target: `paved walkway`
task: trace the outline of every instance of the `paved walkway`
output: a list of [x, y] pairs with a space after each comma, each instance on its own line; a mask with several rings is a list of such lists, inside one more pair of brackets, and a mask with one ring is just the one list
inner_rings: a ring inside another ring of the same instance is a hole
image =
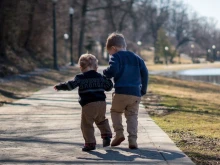
[[[55, 92], [51, 86], [47, 88], [37, 92], [30, 97], [14, 102], [13, 104], [0, 107], [0, 165], [5, 164], [23, 164], [27, 165], [34, 164], [38, 165], [43, 164], [59, 165], [64, 164], [126, 164], [139, 165], [143, 164], [154, 165], [193, 165], [192, 161], [183, 153], [179, 150], [166, 134], [157, 126], [147, 114], [143, 106], [140, 107], [139, 118], [139, 136], [138, 140], [139, 148], [138, 150], [132, 150], [128, 149], [128, 144], [126, 140], [119, 147], [111, 148], [112, 147], [102, 148], [102, 143], [99, 132], [96, 127], [97, 146], [97, 150], [88, 153], [80, 151], [83, 144], [82, 135], [80, 129], [80, 115], [81, 111], [78, 102], [77, 90], [70, 92]], [[111, 103], [111, 93], [107, 93], [108, 112], [107, 115], [109, 119], [110, 117], [109, 111]]]

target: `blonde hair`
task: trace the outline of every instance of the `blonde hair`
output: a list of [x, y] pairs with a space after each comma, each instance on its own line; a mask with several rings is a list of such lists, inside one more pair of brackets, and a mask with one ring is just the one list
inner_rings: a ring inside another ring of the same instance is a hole
[[124, 38], [123, 34], [115, 32], [114, 32], [108, 36], [106, 43], [106, 49], [108, 50], [113, 46], [119, 47], [126, 48], [127, 45], [126, 44], [125, 38]]
[[79, 59], [78, 63], [81, 68], [84, 69], [88, 67], [90, 67], [94, 69], [96, 69], [98, 66], [98, 62], [97, 58], [93, 55], [91, 54], [83, 54]]

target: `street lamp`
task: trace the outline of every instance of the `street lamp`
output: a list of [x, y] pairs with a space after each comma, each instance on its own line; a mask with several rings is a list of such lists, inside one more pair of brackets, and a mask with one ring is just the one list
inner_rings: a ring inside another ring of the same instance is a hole
[[194, 54], [193, 50], [195, 46], [192, 44], [191, 43], [191, 47], [192, 51], [191, 49], [192, 62], [194, 62]]
[[210, 56], [211, 50], [209, 49], [206, 51], [208, 52], [207, 55], [207, 61], [211, 60], [210, 59]]
[[143, 42], [139, 41], [138, 40], [137, 45], [141, 46], [143, 44], [141, 43]]
[[65, 45], [64, 44], [65, 50], [65, 55], [64, 53], [65, 56], [65, 60], [67, 64], [67, 54], [68, 42], [69, 36], [66, 32], [64, 35], [64, 39]]
[[167, 56], [168, 50], [169, 52], [169, 47], [166, 46], [165, 49], [165, 59], [166, 65], [168, 65]]
[[54, 63], [54, 69], [58, 70], [57, 59], [57, 45], [56, 30], [56, 6], [57, 0], [52, 0], [53, 4], [53, 49]]
[[69, 9], [70, 21], [70, 56], [71, 66], [74, 66], [73, 55], [73, 18], [74, 10], [71, 6]]
[[220, 51], [217, 51], [217, 59], [218, 61], [220, 57], [219, 54], [220, 56]]
[[212, 46], [213, 52], [213, 61], [217, 60], [216, 59], [216, 46], [214, 45]]
[[141, 50], [140, 46], [142, 45], [142, 42], [140, 41], [137, 42], [138, 48], [138, 54], [141, 55]]

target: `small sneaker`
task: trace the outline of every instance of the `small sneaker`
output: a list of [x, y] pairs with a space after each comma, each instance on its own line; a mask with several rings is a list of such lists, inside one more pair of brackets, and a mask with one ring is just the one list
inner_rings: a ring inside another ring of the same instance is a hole
[[105, 138], [103, 138], [103, 147], [105, 147], [110, 146], [111, 138], [107, 137]]
[[117, 146], [121, 144], [121, 141], [122, 143], [125, 139], [125, 137], [123, 136], [119, 137], [115, 136], [113, 142], [112, 140], [111, 146]]
[[89, 151], [97, 149], [95, 148], [97, 147], [93, 144], [94, 145], [84, 145], [84, 148], [83, 146], [82, 151], [88, 152]]

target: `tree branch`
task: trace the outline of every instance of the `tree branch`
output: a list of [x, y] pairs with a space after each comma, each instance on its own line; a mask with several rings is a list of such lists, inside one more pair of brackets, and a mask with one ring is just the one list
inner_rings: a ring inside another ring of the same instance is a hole
[[[88, 12], [93, 11], [101, 10], [109, 8], [109, 6], [100, 6], [102, 7], [90, 8], [92, 9], [87, 9]], [[115, 7], [116, 8], [121, 6], [119, 5], [115, 5], [110, 7]]]

